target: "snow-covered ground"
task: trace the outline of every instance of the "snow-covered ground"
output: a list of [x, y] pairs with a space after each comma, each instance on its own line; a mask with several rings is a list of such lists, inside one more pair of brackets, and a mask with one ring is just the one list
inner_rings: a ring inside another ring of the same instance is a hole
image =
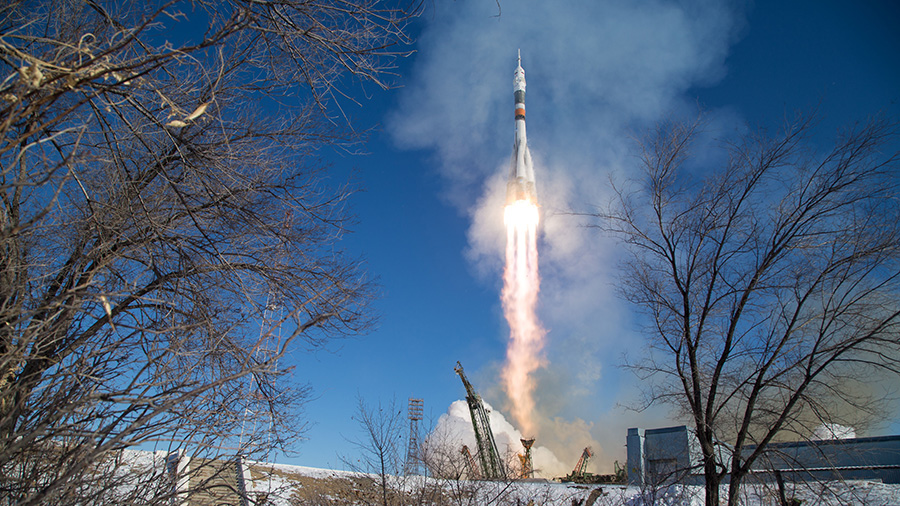
[[[482, 505], [612, 506], [702, 506], [704, 502], [703, 486], [677, 486], [655, 489], [609, 485], [590, 486], [550, 482], [461, 482], [418, 477], [392, 477], [390, 481], [392, 488], [417, 497], [438, 497], [437, 489], [448, 503]], [[356, 504], [351, 499], [377, 490], [377, 477], [342, 471], [317, 469], [299, 466], [251, 464], [254, 479], [247, 487], [250, 494], [264, 494], [276, 505], [302, 504]], [[786, 484], [786, 497], [800, 500], [802, 506], [900, 506], [900, 485], [863, 481], [815, 482]], [[741, 497], [746, 506], [778, 505], [778, 495], [774, 486], [754, 485], [745, 487]], [[728, 490], [724, 486], [720, 492], [723, 503]]]
[[[615, 485], [582, 485], [543, 481], [490, 482], [445, 480], [413, 476], [409, 477], [388, 477], [389, 488], [403, 495], [412, 503], [433, 506], [455, 505], [462, 506], [657, 506], [701, 506], [705, 503], [703, 487], [676, 485], [657, 489]], [[279, 464], [247, 462], [245, 487], [252, 500], [279, 506], [351, 506], [381, 503], [379, 476], [344, 471]], [[900, 506], [900, 485], [868, 481], [786, 483], [786, 498], [799, 500], [801, 506]], [[125, 450], [118, 459], [110, 462], [120, 480], [117, 490], [124, 497], [137, 491], [153, 496], [158, 476], [166, 473], [165, 460], [161, 455], [139, 450]], [[776, 506], [780, 503], [774, 483], [744, 486], [740, 502], [746, 506]], [[719, 491], [723, 505], [727, 494], [727, 485]]]

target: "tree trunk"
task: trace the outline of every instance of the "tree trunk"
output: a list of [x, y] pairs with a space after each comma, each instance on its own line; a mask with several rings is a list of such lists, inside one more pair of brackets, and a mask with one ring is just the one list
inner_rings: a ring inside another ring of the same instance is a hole
[[381, 476], [382, 502], [383, 506], [388, 506], [387, 491], [387, 472], [384, 455], [380, 455], [381, 472]]
[[728, 506], [737, 506], [739, 503], [739, 493], [742, 480], [744, 475], [742, 474], [735, 474], [730, 477], [728, 492]]
[[787, 504], [784, 482], [780, 471], [775, 469], [774, 473], [776, 481], [778, 488], [779, 500], [781, 506], [786, 506]]
[[705, 506], [719, 506], [719, 486], [721, 481], [721, 477], [717, 469], [715, 459], [711, 457], [705, 459], [704, 469], [705, 487]]

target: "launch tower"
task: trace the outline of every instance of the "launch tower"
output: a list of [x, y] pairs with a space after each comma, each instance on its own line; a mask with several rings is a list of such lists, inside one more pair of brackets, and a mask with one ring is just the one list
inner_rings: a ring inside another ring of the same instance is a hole
[[470, 412], [477, 445], [477, 455], [481, 464], [481, 476], [487, 480], [502, 480], [507, 478], [506, 470], [497, 448], [493, 433], [490, 426], [488, 412], [481, 399], [467, 379], [459, 361], [454, 369], [460, 377], [468, 394], [466, 398]]

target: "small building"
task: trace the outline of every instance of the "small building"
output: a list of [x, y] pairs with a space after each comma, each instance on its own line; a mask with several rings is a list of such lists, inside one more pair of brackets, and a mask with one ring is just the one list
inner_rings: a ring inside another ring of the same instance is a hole
[[238, 457], [231, 459], [212, 459], [190, 456], [183, 450], [156, 452], [158, 461], [164, 462], [166, 472], [171, 484], [172, 506], [217, 506], [226, 504], [230, 505], [247, 506], [251, 504], [246, 488], [251, 479], [250, 472], [244, 458]]

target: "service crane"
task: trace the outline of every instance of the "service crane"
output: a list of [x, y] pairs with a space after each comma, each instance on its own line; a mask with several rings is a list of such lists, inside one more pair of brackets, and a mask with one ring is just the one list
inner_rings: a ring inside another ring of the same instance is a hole
[[594, 476], [586, 472], [587, 465], [593, 454], [591, 447], [586, 447], [572, 472], [562, 480], [580, 483], [592, 482], [594, 480]]
[[507, 478], [506, 470], [497, 448], [493, 433], [490, 426], [488, 413], [481, 398], [467, 379], [460, 362], [458, 360], [454, 370], [461, 378], [467, 393], [466, 399], [470, 412], [477, 445], [477, 454], [481, 464], [481, 476], [487, 480], [503, 480]]
[[479, 471], [478, 467], [467, 445], [463, 445], [462, 448], [461, 453], [464, 457], [467, 469], [468, 469], [468, 475], [469, 479], [477, 480], [481, 479], [481, 475]]

